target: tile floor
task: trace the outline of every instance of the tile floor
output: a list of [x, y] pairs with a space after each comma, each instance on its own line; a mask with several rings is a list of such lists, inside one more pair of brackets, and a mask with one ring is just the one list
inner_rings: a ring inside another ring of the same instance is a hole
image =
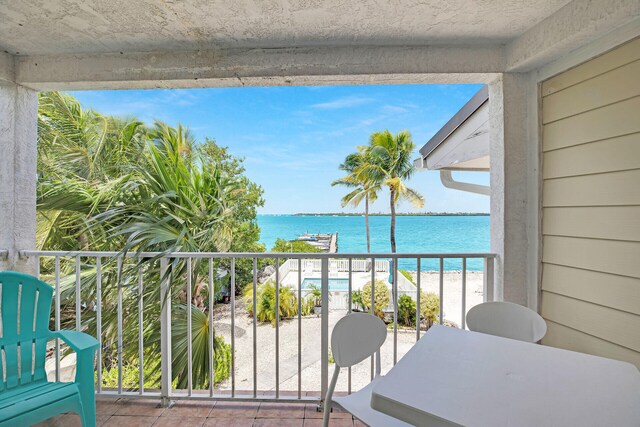
[[[192, 427], [320, 427], [322, 423], [322, 413], [316, 410], [316, 404], [291, 403], [230, 402], [178, 401], [168, 408], [161, 408], [157, 399], [113, 399], [97, 398], [97, 426], [106, 427], [167, 427], [171, 426]], [[76, 414], [64, 414], [39, 424], [38, 427], [81, 427], [80, 420]], [[332, 414], [330, 427], [366, 427], [362, 422], [353, 419], [351, 415], [336, 408]]]

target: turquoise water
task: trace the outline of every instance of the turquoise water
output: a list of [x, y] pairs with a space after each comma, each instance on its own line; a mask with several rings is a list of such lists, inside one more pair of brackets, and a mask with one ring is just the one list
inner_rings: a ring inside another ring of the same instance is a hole
[[[398, 216], [396, 226], [397, 253], [419, 253], [490, 252], [490, 218], [486, 216]], [[367, 253], [364, 217], [356, 216], [326, 216], [258, 215], [258, 222], [261, 229], [261, 241], [270, 250], [277, 238], [294, 239], [305, 232], [314, 233], [338, 233], [338, 253]], [[372, 253], [390, 253], [389, 233], [390, 216], [375, 216], [370, 218], [371, 241]], [[422, 270], [438, 270], [438, 260], [423, 259], [421, 265]], [[461, 260], [445, 260], [444, 270], [461, 270]], [[401, 260], [399, 264], [400, 269], [416, 270], [415, 260]], [[469, 270], [482, 270], [483, 266], [482, 260], [470, 260], [466, 262]]]
[[[348, 290], [349, 279], [343, 278], [329, 278], [329, 291], [344, 291]], [[321, 286], [321, 278], [305, 278], [302, 283], [301, 289], [305, 290], [309, 289], [313, 286], [320, 288]]]

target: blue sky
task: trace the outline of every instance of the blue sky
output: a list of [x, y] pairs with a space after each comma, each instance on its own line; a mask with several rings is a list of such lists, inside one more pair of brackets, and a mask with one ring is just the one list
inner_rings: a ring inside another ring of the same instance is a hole
[[[346, 189], [329, 184], [342, 175], [338, 167], [342, 160], [359, 145], [366, 144], [372, 132], [387, 129], [394, 133], [405, 129], [411, 132], [418, 150], [478, 91], [481, 85], [377, 85], [368, 86], [261, 87], [72, 92], [82, 104], [105, 114], [134, 115], [150, 124], [155, 118], [173, 125], [180, 123], [190, 128], [198, 139], [213, 138], [221, 145], [228, 146], [233, 154], [244, 157], [248, 177], [264, 187], [266, 203], [259, 213], [276, 214], [307, 212], [355, 212], [363, 209], [341, 208], [340, 200]], [[418, 171], [409, 183], [426, 197], [426, 206], [420, 211], [457, 212], [489, 212], [489, 197], [447, 189], [440, 183], [438, 171]], [[477, 183], [488, 184], [488, 173], [458, 173], [455, 177]], [[388, 212], [388, 194], [384, 191], [372, 208], [372, 212]], [[414, 212], [412, 206], [404, 202], [400, 207], [399, 212]]]

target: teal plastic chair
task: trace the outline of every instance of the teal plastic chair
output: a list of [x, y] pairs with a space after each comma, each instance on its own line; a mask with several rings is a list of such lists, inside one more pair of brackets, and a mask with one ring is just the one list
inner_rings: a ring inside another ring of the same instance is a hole
[[[11, 426], [28, 426], [64, 412], [75, 412], [80, 415], [83, 426], [95, 426], [94, 357], [98, 341], [85, 333], [74, 331], [50, 331], [49, 326], [53, 287], [32, 276], [15, 272], [0, 272], [0, 308], [1, 312], [0, 347], [0, 427]], [[63, 340], [77, 355], [77, 364], [75, 382], [48, 382], [45, 371], [46, 345], [48, 341], [55, 338]], [[1, 361], [4, 357], [4, 370]]]

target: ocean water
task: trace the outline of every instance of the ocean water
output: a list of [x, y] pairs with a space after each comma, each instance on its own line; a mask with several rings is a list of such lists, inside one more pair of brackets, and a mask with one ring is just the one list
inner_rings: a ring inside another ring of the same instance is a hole
[[[397, 253], [419, 253], [490, 252], [490, 218], [486, 216], [398, 216], [396, 224]], [[258, 215], [257, 219], [261, 230], [260, 242], [266, 244], [269, 251], [277, 238], [294, 239], [305, 232], [314, 233], [338, 233], [338, 253], [367, 253], [364, 216], [330, 216]], [[370, 216], [371, 253], [387, 253], [391, 251], [389, 239], [390, 216]], [[425, 259], [421, 261], [421, 270], [438, 270], [440, 261]], [[461, 260], [451, 260], [444, 261], [444, 270], [461, 270]], [[483, 260], [468, 259], [467, 268], [473, 271], [483, 270]], [[400, 260], [399, 269], [416, 270], [416, 260]]]

